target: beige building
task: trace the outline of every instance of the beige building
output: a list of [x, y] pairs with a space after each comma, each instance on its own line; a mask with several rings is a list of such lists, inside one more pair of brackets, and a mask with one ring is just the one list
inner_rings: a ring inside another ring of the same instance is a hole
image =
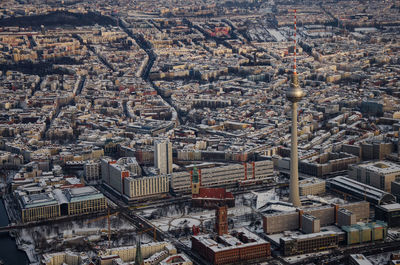
[[106, 209], [107, 205], [106, 199], [102, 193], [93, 187], [89, 186], [77, 188], [69, 189], [64, 189], [63, 193], [68, 202], [68, 215], [76, 215], [88, 213], [93, 212], [102, 211]]
[[79, 265], [81, 264], [81, 260], [80, 256], [76, 254], [69, 251], [65, 251], [67, 252], [61, 252], [48, 254], [44, 254], [43, 257], [43, 263], [46, 265], [61, 265], [65, 264], [72, 265]]
[[106, 157], [101, 159], [101, 173], [103, 182], [105, 183], [121, 194], [123, 194], [125, 189], [124, 186], [124, 178], [132, 177], [137, 176], [141, 176], [141, 168], [135, 158], [136, 157], [123, 157], [115, 161], [108, 157]]
[[[173, 255], [177, 253], [176, 249], [169, 243], [167, 242], [152, 242], [154, 243], [144, 244], [141, 245], [141, 249], [142, 255], [144, 259], [148, 258], [154, 254], [162, 251], [167, 250], [170, 255]], [[109, 249], [108, 253], [119, 256], [124, 262], [130, 262], [135, 260], [136, 250], [136, 246], [129, 246], [127, 247], [121, 247], [117, 248]]]
[[169, 178], [165, 175], [163, 176], [158, 176], [144, 177], [136, 178], [130, 177], [124, 178], [124, 194], [130, 198], [135, 199], [133, 198], [138, 198], [151, 196], [158, 195], [169, 192]]
[[29, 222], [49, 219], [61, 216], [60, 215], [60, 206], [57, 200], [52, 193], [48, 192], [49, 193], [44, 193], [28, 195], [21, 196], [19, 199], [19, 202], [21, 210], [21, 218], [22, 222]]
[[374, 187], [391, 193], [391, 182], [396, 180], [400, 180], [400, 165], [396, 164], [392, 162], [384, 161], [380, 161], [376, 162], [371, 162], [350, 166], [349, 177], [357, 181]]
[[100, 174], [100, 162], [90, 161], [88, 161], [84, 166], [84, 174], [86, 181], [95, 181], [100, 180], [101, 175]]
[[154, 146], [154, 166], [159, 169], [161, 175], [162, 174], [168, 174], [172, 173], [172, 166], [173, 162], [172, 155], [172, 143], [167, 140], [165, 141], [155, 141]]
[[303, 180], [299, 181], [299, 188], [300, 196], [325, 194], [326, 190], [326, 183], [324, 180], [316, 178], [308, 178]]
[[[241, 181], [263, 181], [268, 179], [273, 176], [273, 165], [272, 161], [264, 160], [266, 161], [259, 161], [252, 163], [238, 164], [218, 167], [199, 169], [199, 176], [202, 187], [212, 187], [228, 185], [237, 185]], [[171, 187], [174, 192], [187, 192], [191, 190], [191, 176], [189, 171], [185, 171], [183, 172], [175, 172], [171, 174]]]

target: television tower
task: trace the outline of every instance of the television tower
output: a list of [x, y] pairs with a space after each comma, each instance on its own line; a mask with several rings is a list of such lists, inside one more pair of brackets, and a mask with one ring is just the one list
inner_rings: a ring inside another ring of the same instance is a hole
[[290, 87], [286, 94], [287, 99], [292, 102], [292, 115], [291, 138], [291, 151], [290, 174], [290, 185], [289, 183], [290, 191], [290, 201], [294, 206], [299, 207], [301, 206], [299, 195], [299, 188], [298, 165], [297, 128], [297, 108], [298, 103], [303, 97], [305, 93], [302, 90], [299, 85], [297, 72], [296, 69], [296, 55], [297, 49], [296, 32], [297, 28], [296, 25], [297, 21], [296, 14], [296, 8], [294, 11], [294, 55], [293, 72], [291, 80]]

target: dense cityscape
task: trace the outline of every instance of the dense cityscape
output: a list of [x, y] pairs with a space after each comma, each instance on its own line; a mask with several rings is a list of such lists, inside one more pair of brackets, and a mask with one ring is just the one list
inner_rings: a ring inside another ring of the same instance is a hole
[[305, 1], [243, 0], [239, 1], [191, 0], [1, 0], [0, 8], [0, 264], [21, 265], [136, 265], [307, 264], [400, 264], [400, 0], [337, 0]]

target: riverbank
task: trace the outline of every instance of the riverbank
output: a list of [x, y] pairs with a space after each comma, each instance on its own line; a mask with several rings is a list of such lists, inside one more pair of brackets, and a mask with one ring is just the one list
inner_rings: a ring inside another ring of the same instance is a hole
[[[7, 233], [2, 233], [0, 236], [0, 259], [4, 261], [4, 264], [16, 264], [20, 265], [29, 264], [29, 261], [25, 252], [18, 249], [17, 245], [16, 240]], [[0, 199], [0, 226], [7, 226], [9, 223], [7, 212], [4, 204], [3, 199]]]

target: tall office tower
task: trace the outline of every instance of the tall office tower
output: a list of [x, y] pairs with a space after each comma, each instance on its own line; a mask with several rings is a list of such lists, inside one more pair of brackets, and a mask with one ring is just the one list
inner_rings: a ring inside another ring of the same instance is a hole
[[297, 134], [297, 105], [304, 95], [304, 93], [299, 85], [297, 73], [296, 68], [296, 54], [297, 50], [296, 35], [296, 10], [294, 10], [294, 57], [293, 72], [290, 87], [286, 94], [287, 99], [292, 102], [292, 115], [291, 138], [291, 151], [290, 174], [290, 201], [293, 205], [297, 207], [301, 206], [299, 195], [298, 162]]
[[154, 146], [155, 150], [154, 151], [154, 166], [160, 170], [160, 174], [168, 174], [172, 173], [172, 143], [167, 140], [164, 140], [160, 141], [155, 141]]

